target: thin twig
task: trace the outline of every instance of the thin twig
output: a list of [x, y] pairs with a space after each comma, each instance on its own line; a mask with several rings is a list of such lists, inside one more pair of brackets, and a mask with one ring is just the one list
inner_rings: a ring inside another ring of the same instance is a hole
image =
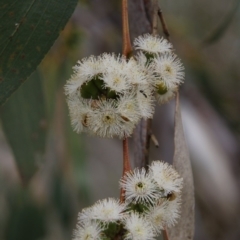
[[156, 148], [159, 148], [159, 144], [157, 139], [155, 135], [153, 134], [151, 134], [151, 139], [154, 144]]
[[123, 141], [123, 161], [124, 159], [123, 164], [123, 171], [124, 173], [130, 171], [131, 169], [130, 161], [129, 159], [128, 144], [128, 140], [126, 137]]
[[151, 140], [151, 134], [152, 130], [151, 132], [152, 119], [147, 119], [147, 123], [146, 138], [145, 153], [144, 166], [147, 170], [148, 169], [149, 161], [150, 144]]
[[163, 30], [163, 32], [165, 36], [167, 39], [168, 41], [170, 36], [170, 35], [166, 24], [164, 19], [162, 11], [160, 7], [158, 7], [158, 14]]
[[[129, 58], [132, 52], [132, 48], [130, 38], [129, 26], [128, 13], [128, 0], [122, 0], [122, 17], [123, 37], [123, 55], [124, 55], [128, 58]], [[124, 138], [123, 143], [123, 172], [122, 176], [124, 179], [126, 172], [131, 171], [128, 149], [128, 142], [127, 138]], [[123, 202], [125, 201], [125, 193], [123, 189], [124, 188], [121, 188], [120, 193], [120, 201]]]
[[[128, 147], [128, 140], [129, 139], [125, 138], [123, 140], [123, 172], [122, 177], [124, 178], [126, 173], [130, 171], [131, 171], [131, 167], [130, 163]], [[120, 202], [124, 202], [125, 200], [125, 192], [122, 187], [121, 189], [120, 196]]]
[[157, 35], [158, 27], [158, 8], [159, 10], [158, 4], [158, 0], [153, 0], [152, 3], [153, 11], [152, 26], [152, 33], [153, 35]]
[[169, 240], [168, 234], [165, 228], [164, 230], [162, 230], [163, 239], [165, 240]]
[[122, 0], [122, 18], [123, 36], [123, 55], [124, 55], [128, 58], [130, 56], [132, 52], [132, 48], [131, 44], [129, 28], [128, 13], [128, 0]]

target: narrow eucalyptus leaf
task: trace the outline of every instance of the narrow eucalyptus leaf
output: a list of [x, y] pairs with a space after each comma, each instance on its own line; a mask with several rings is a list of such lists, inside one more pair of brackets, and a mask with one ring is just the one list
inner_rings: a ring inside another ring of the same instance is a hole
[[181, 215], [176, 225], [168, 230], [170, 240], [192, 240], [194, 235], [194, 188], [192, 172], [191, 164], [187, 147], [184, 134], [181, 115], [179, 100], [179, 93], [176, 96], [175, 120], [174, 141], [174, 151], [173, 164], [176, 169], [183, 179], [182, 201], [181, 208]]
[[60, 32], [64, 27], [72, 14], [77, 4], [77, 0], [21, 0], [17, 1], [13, 0], [1, 0], [0, 3], [0, 80], [0, 105], [2, 105], [10, 96], [30, 75], [34, 71], [57, 38]]
[[23, 189], [19, 189], [19, 191], [12, 193], [8, 197], [8, 203], [9, 207], [7, 221], [3, 239], [10, 240], [36, 240], [43, 239], [47, 232], [47, 213], [46, 209], [35, 202], [28, 190]]
[[23, 181], [27, 181], [30, 179], [37, 169], [38, 164], [42, 161], [44, 151], [46, 136], [46, 131], [47, 123], [45, 109], [44, 98], [41, 79], [36, 71], [9, 100], [1, 109], [1, 117], [3, 129], [7, 139], [11, 147]]

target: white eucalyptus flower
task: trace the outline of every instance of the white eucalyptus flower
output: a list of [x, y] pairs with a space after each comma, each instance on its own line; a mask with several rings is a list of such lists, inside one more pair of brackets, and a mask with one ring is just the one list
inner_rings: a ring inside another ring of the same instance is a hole
[[165, 39], [158, 36], [154, 36], [149, 34], [145, 34], [141, 36], [140, 36], [134, 40], [134, 48], [141, 51], [152, 54], [156, 54], [170, 52], [172, 51], [172, 44]]
[[75, 66], [73, 68], [75, 72], [76, 73], [81, 77], [90, 79], [97, 75], [101, 74], [104, 70], [103, 58], [102, 55], [96, 56], [91, 55], [90, 57], [85, 58], [80, 61], [76, 62], [79, 63]]
[[155, 205], [149, 207], [149, 208], [146, 214], [146, 218], [150, 221], [156, 232], [160, 233], [165, 227], [169, 228], [173, 226], [177, 223], [177, 221], [180, 216], [181, 196], [178, 194], [174, 194], [174, 196], [173, 197], [168, 199], [164, 198], [160, 199], [156, 203]]
[[149, 82], [149, 73], [144, 65], [144, 67], [143, 67], [139, 64], [137, 60], [135, 60], [132, 56], [127, 63], [125, 71], [126, 74], [128, 79], [128, 82], [132, 84], [133, 87], [133, 85], [144, 84], [148, 84]]
[[153, 203], [158, 197], [159, 199], [159, 194], [157, 190], [157, 187], [155, 183], [152, 179], [152, 178], [151, 174], [147, 173], [145, 169], [143, 168], [141, 169], [135, 169], [131, 172], [127, 172], [125, 176], [120, 180], [120, 185], [125, 191], [125, 196], [126, 202], [143, 203]]
[[139, 121], [142, 116], [141, 116], [137, 99], [134, 94], [130, 93], [128, 94], [126, 94], [118, 99], [118, 103], [117, 111], [120, 115], [122, 119], [123, 119], [127, 122], [129, 121], [135, 124]]
[[128, 137], [132, 134], [135, 124], [128, 119], [126, 119], [120, 115], [117, 109], [116, 102], [115, 100], [109, 100], [107, 101], [97, 101], [96, 103], [96, 107], [88, 119], [88, 125], [89, 129], [92, 133], [101, 137], [106, 137], [111, 138], [116, 136], [120, 138]]
[[77, 229], [74, 231], [73, 236], [73, 240], [98, 240], [102, 239], [101, 234], [102, 231], [104, 230], [102, 226], [98, 223], [91, 221], [92, 222], [82, 223], [78, 225], [77, 224]]
[[92, 207], [88, 207], [83, 209], [82, 210], [78, 215], [78, 218], [79, 222], [84, 224], [85, 223], [91, 222], [93, 220], [92, 215]]
[[119, 69], [113, 69], [110, 71], [106, 71], [102, 76], [100, 79], [102, 79], [104, 82], [105, 87], [109, 87], [112, 90], [117, 92], [118, 93], [122, 93], [130, 88], [130, 85], [128, 81], [126, 80], [128, 79], [126, 74]]
[[164, 197], [167, 197], [167, 195], [176, 192], [176, 193], [180, 193], [182, 189], [183, 181], [183, 180], [177, 172], [172, 166], [165, 162], [159, 161], [153, 161], [149, 167], [149, 170], [161, 191]]
[[71, 121], [74, 131], [75, 131], [78, 133], [82, 132], [83, 131], [88, 131], [88, 119], [92, 112], [92, 110], [90, 106], [90, 102], [77, 96], [78, 95], [72, 95], [71, 97], [67, 98], [67, 102], [68, 104]]
[[175, 54], [165, 53], [167, 54], [161, 55], [157, 57], [153, 59], [153, 60], [155, 64], [155, 71], [156, 77], [155, 84], [157, 85], [160, 80], [160, 82], [162, 81], [167, 88], [170, 89], [177, 85], [177, 86], [183, 82], [184, 78], [184, 68], [180, 60]]
[[132, 213], [124, 219], [124, 226], [127, 231], [127, 232], [124, 238], [126, 240], [151, 240], [155, 239], [155, 234], [154, 229], [151, 224], [144, 216], [140, 216], [140, 215], [136, 213]]
[[164, 220], [164, 225], [169, 228], [175, 225], [180, 216], [181, 200], [181, 195], [177, 193], [174, 193], [173, 197], [166, 201], [165, 205]]
[[136, 56], [136, 59], [139, 67], [141, 71], [143, 71], [146, 76], [147, 80], [147, 84], [149, 85], [153, 84], [155, 77], [154, 68], [155, 70], [155, 64], [151, 61], [149, 61], [145, 54], [142, 52], [138, 52]]
[[127, 62], [125, 57], [120, 55], [118, 56], [113, 55], [115, 54], [104, 54], [102, 58], [103, 58], [103, 64], [105, 68], [105, 70], [103, 74], [100, 78], [104, 81], [105, 86], [118, 93], [122, 93], [125, 91], [129, 90], [130, 86], [131, 87], [128, 81], [128, 77], [126, 72], [127, 68]]
[[102, 56], [94, 57], [96, 56], [90, 56], [90, 57], [82, 59], [82, 60], [77, 62], [77, 63], [78, 64], [73, 67], [74, 72], [70, 79], [67, 82], [65, 86], [65, 91], [66, 95], [70, 95], [78, 93], [81, 86], [89, 81], [94, 77], [98, 75], [103, 73], [104, 69], [104, 66], [102, 60]]
[[167, 201], [163, 202], [161, 204], [150, 206], [149, 209], [146, 214], [146, 217], [150, 222], [154, 228], [154, 229], [157, 233], [161, 233], [161, 230], [163, 230], [165, 225], [165, 220], [164, 218], [166, 210], [166, 204], [165, 204]]
[[91, 219], [100, 221], [105, 224], [107, 224], [111, 222], [115, 222], [122, 219], [124, 215], [124, 211], [126, 210], [126, 204], [121, 203], [117, 200], [112, 198], [110, 198], [106, 199], [100, 200], [93, 205], [90, 210], [92, 210], [91, 211], [90, 215]]
[[122, 120], [119, 114], [117, 113], [116, 108], [115, 102], [116, 101], [112, 100], [107, 101], [103, 100], [104, 101], [98, 101], [96, 102], [96, 106], [93, 112], [89, 117], [89, 124], [88, 124], [90, 131], [91, 131], [95, 134], [101, 137], [111, 137], [109, 138], [122, 134], [122, 129], [121, 120]]
[[155, 94], [156, 99], [158, 103], [159, 104], [161, 105], [167, 102], [168, 102], [175, 97], [177, 90], [178, 92], [178, 88], [177, 86], [173, 86], [173, 87], [165, 90], [167, 91], [160, 94], [157, 91]]
[[115, 53], [104, 53], [101, 55], [102, 61], [102, 63], [104, 67], [105, 71], [111, 71], [115, 69], [119, 69], [120, 71], [124, 69], [125, 68], [127, 63], [126, 58], [125, 56], [118, 54], [120, 55], [116, 55]]
[[142, 118], [147, 119], [152, 118], [155, 110], [155, 102], [153, 94], [153, 91], [150, 85], [140, 84], [136, 87], [135, 92], [136, 90], [136, 97], [138, 104], [140, 112]]

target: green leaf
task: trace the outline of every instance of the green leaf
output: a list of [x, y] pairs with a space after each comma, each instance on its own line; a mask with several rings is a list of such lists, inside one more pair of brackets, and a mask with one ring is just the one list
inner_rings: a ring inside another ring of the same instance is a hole
[[194, 188], [192, 171], [191, 164], [187, 147], [184, 135], [184, 132], [182, 122], [180, 106], [179, 101], [179, 93], [176, 97], [175, 119], [174, 142], [174, 151], [173, 164], [176, 169], [183, 179], [182, 201], [181, 208], [181, 216], [178, 221], [178, 222], [174, 227], [169, 229], [169, 240], [192, 240], [194, 233]]
[[9, 240], [36, 240], [43, 239], [47, 232], [47, 227], [46, 210], [41, 206], [35, 202], [28, 190], [19, 189], [19, 190], [10, 194], [7, 199], [9, 208], [8, 216], [6, 224], [5, 233], [4, 239]]
[[13, 96], [9, 100], [1, 109], [1, 115], [2, 123], [5, 134], [14, 154], [23, 181], [28, 181], [37, 169], [37, 165], [42, 161], [44, 151], [46, 135], [46, 128], [47, 124], [45, 110], [44, 98], [42, 88], [42, 83], [39, 75], [36, 71]]
[[72, 14], [77, 3], [77, 0], [1, 0], [0, 5], [0, 76], [0, 105], [2, 105], [11, 94], [26, 80], [39, 64], [54, 42]]

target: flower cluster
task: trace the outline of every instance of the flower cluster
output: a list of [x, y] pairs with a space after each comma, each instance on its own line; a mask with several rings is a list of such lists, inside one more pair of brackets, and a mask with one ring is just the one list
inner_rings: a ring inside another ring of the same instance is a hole
[[180, 60], [177, 56], [173, 53], [172, 44], [165, 39], [150, 35], [151, 34], [145, 34], [145, 35], [137, 37], [134, 42], [135, 49], [138, 49], [146, 58], [146, 65], [151, 65], [154, 73], [153, 75], [152, 83], [154, 87], [155, 96], [159, 104], [163, 104], [173, 98], [178, 89], [179, 85], [183, 82], [184, 78], [184, 68]]
[[99, 56], [91, 56], [80, 61], [73, 68], [75, 71], [65, 86], [65, 91], [69, 108], [71, 120], [74, 130], [79, 133], [84, 131], [102, 137], [113, 137], [117, 136], [121, 138], [129, 137], [132, 133], [134, 128], [141, 118], [147, 119], [152, 118], [154, 111], [154, 102], [156, 98], [159, 103], [164, 103], [173, 97], [184, 77], [183, 67], [180, 61], [172, 51], [172, 46], [167, 40], [147, 34], [134, 40], [134, 46], [138, 53], [129, 59], [119, 55], [105, 53]]
[[78, 223], [77, 228], [74, 232], [73, 240], [96, 240], [115, 239], [136, 240], [150, 240], [155, 239], [161, 232], [166, 227], [170, 228], [178, 221], [181, 201], [181, 192], [183, 180], [170, 164], [159, 161], [153, 161], [147, 172], [144, 168], [134, 170], [126, 174], [120, 181], [120, 185], [125, 193], [125, 202], [121, 204], [119, 200], [111, 198], [105, 199], [97, 202], [92, 206], [82, 210], [78, 217]]

